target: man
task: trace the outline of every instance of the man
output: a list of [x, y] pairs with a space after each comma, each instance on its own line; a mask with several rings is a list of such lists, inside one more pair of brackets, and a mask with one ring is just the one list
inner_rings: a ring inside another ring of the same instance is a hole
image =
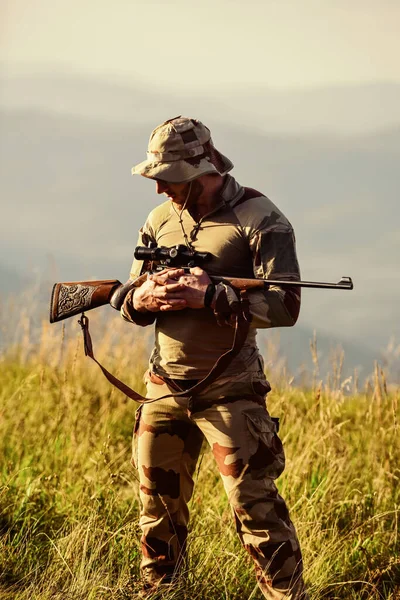
[[[214, 147], [208, 128], [195, 119], [176, 117], [160, 125], [151, 133], [147, 160], [132, 169], [133, 173], [155, 180], [157, 193], [166, 195], [168, 200], [151, 212], [139, 235], [139, 245], [155, 244], [170, 247], [183, 244], [191, 251], [211, 252], [212, 257], [203, 270], [196, 266], [188, 272], [178, 269], [165, 270], [148, 276], [147, 281], [127, 296], [121, 311], [126, 320], [144, 326], [155, 322], [155, 345], [146, 377], [147, 397], [161, 399], [139, 407], [134, 431], [134, 461], [139, 471], [143, 560], [141, 566], [145, 587], [150, 592], [173, 584], [182, 568], [185, 551], [189, 515], [187, 505], [193, 490], [193, 475], [204, 437], [212, 448], [233, 512], [240, 540], [254, 560], [258, 583], [265, 597], [271, 599], [305, 599], [300, 548], [287, 508], [274, 483], [284, 468], [284, 454], [275, 423], [265, 408], [265, 397], [270, 389], [256, 343], [256, 329], [295, 325], [300, 309], [300, 290], [288, 287], [248, 292], [251, 325], [240, 350], [227, 367], [205, 390], [190, 395], [190, 389], [207, 375], [220, 356], [231, 348], [234, 324], [241, 301], [238, 293], [224, 284], [213, 285], [208, 275], [295, 280], [300, 278], [292, 226], [275, 205], [258, 191], [240, 186], [228, 173], [234, 165]], [[134, 260], [130, 277], [137, 278], [144, 269], [142, 262]], [[187, 390], [189, 395], [169, 396], [175, 393]]]

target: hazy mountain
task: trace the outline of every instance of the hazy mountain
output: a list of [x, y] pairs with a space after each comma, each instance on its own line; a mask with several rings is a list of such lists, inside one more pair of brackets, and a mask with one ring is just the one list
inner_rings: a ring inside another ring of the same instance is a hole
[[27, 73], [23, 76], [11, 76], [2, 71], [0, 62], [0, 106], [22, 109], [36, 109], [123, 123], [129, 125], [148, 122], [154, 125], [164, 118], [170, 118], [178, 114], [188, 114], [197, 116], [214, 127], [223, 121], [244, 129], [267, 133], [330, 133], [346, 135], [389, 128], [400, 123], [400, 84], [386, 83], [343, 85], [323, 87], [278, 89], [255, 86], [219, 86], [194, 92], [190, 95], [178, 89], [174, 92], [158, 87], [156, 81], [153, 87], [138, 80], [126, 83], [110, 82], [81, 75], [64, 73]]
[[[351, 389], [356, 377], [361, 384], [373, 373], [375, 361], [379, 361], [382, 366], [387, 364], [384, 351], [372, 350], [358, 342], [346, 340], [333, 334], [327, 334], [320, 331], [314, 332], [300, 323], [293, 327], [259, 332], [259, 344], [261, 349], [265, 348], [264, 354], [269, 371], [274, 374], [275, 364], [287, 364], [288, 372], [294, 377], [296, 382], [311, 383], [314, 375], [316, 381], [329, 377], [333, 385], [335, 378], [335, 373], [340, 371], [341, 375], [337, 378], [341, 382], [351, 377], [347, 389]], [[314, 363], [311, 346], [315, 342], [318, 365]], [[276, 348], [280, 349], [275, 356]], [[272, 353], [267, 350], [272, 347]], [[392, 375], [397, 376], [397, 372]]]
[[234, 97], [238, 121], [242, 124], [256, 123], [262, 131], [280, 133], [286, 132], [307, 134], [311, 132], [325, 135], [329, 132], [342, 135], [358, 134], [398, 126], [400, 122], [400, 84], [388, 83], [341, 85], [277, 90], [254, 86], [241, 89], [232, 89], [230, 94], [224, 90], [219, 95], [220, 100]]
[[[352, 365], [358, 364], [355, 356], [359, 351], [360, 364], [370, 363], [387, 344], [390, 337], [400, 338], [398, 314], [400, 283], [397, 273], [400, 253], [398, 186], [398, 167], [400, 155], [400, 128], [345, 138], [332, 135], [269, 135], [220, 122], [213, 127], [214, 142], [236, 163], [234, 174], [240, 182], [262, 190], [285, 212], [295, 227], [303, 279], [333, 281], [344, 275], [352, 275], [356, 284], [353, 292], [304, 290], [302, 311], [298, 326], [289, 332], [290, 348], [303, 348], [315, 328], [319, 336], [348, 345], [353, 356]], [[0, 195], [2, 204], [0, 227], [0, 261], [10, 271], [3, 276], [2, 290], [14, 286], [13, 273], [18, 272], [25, 278], [39, 268], [46, 271], [49, 280], [77, 280], [90, 277], [127, 279], [138, 230], [150, 209], [159, 202], [151, 182], [130, 176], [130, 167], [144, 158], [150, 129], [160, 114], [179, 114], [166, 102], [164, 109], [153, 114], [154, 96], [143, 91], [131, 95], [132, 103], [137, 101], [152, 123], [128, 124], [121, 118], [103, 120], [74, 115], [34, 110], [3, 109], [0, 113]], [[103, 89], [87, 82], [86, 91], [89, 103]], [[111, 114], [120, 90], [114, 89], [116, 96], [107, 97]], [[295, 344], [295, 330], [303, 341]], [[99, 98], [99, 104], [105, 111], [105, 100]]]
[[21, 290], [28, 284], [28, 280], [24, 282], [24, 278], [22, 274], [18, 272], [15, 268], [10, 268], [0, 263], [0, 291], [4, 293], [5, 292], [15, 292]]

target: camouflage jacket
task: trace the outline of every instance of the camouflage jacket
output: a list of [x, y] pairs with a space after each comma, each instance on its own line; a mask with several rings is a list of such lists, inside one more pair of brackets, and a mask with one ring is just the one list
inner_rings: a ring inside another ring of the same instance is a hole
[[[213, 259], [207, 263], [207, 272], [211, 275], [227, 275], [235, 277], [293, 280], [300, 280], [293, 228], [281, 211], [265, 196], [256, 190], [239, 185], [232, 176], [226, 174], [225, 183], [220, 193], [221, 201], [216, 208], [197, 223], [186, 209], [182, 215], [182, 225], [195, 250], [212, 253]], [[155, 345], [150, 361], [151, 369], [160, 375], [178, 379], [198, 379], [205, 376], [220, 355], [231, 347], [233, 331], [229, 326], [219, 327], [212, 310], [205, 308], [196, 310], [186, 309], [179, 311], [129, 315], [122, 309], [122, 317], [141, 326], [155, 322]], [[256, 340], [256, 329], [291, 326], [296, 322], [300, 307], [300, 288], [288, 288], [272, 287], [267, 291], [253, 291], [249, 293], [252, 317], [252, 326], [244, 347], [225, 372], [226, 376], [243, 371], [252, 371], [259, 356]], [[182, 230], [177, 213], [173, 209], [170, 201], [166, 201], [151, 212], [144, 226], [140, 231], [138, 245], [147, 245], [150, 240], [160, 246], [172, 246], [184, 243]], [[140, 275], [143, 263], [134, 259], [130, 275], [133, 280]]]

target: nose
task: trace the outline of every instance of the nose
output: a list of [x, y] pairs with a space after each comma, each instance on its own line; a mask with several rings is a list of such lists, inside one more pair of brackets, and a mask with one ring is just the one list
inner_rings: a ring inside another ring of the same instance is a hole
[[164, 182], [157, 180], [156, 181], [156, 190], [157, 194], [161, 194], [165, 192], [167, 190], [167, 186]]

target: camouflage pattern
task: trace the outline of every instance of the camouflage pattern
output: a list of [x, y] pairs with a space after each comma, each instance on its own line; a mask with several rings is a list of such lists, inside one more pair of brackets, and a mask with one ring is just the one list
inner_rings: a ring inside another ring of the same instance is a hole
[[[242, 374], [234, 378], [220, 379], [197, 398], [193, 412], [188, 410], [188, 399], [167, 398], [138, 408], [134, 439], [134, 461], [139, 473], [142, 508], [140, 522], [143, 534], [141, 540], [143, 558], [141, 566], [144, 580], [149, 586], [171, 582], [178, 576], [184, 565], [189, 514], [187, 505], [193, 490], [193, 475], [204, 438], [212, 449], [232, 509], [237, 531], [242, 544], [254, 561], [258, 584], [265, 598], [272, 600], [303, 600], [307, 598], [302, 577], [302, 560], [298, 540], [285, 503], [276, 488], [275, 479], [282, 473], [285, 463], [284, 452], [273, 421], [266, 410], [264, 396], [269, 387], [261, 368], [251, 372], [251, 378]], [[159, 397], [172, 390], [165, 384], [156, 384], [147, 379], [147, 392], [149, 397]]]
[[225, 174], [233, 168], [232, 162], [214, 147], [211, 137], [210, 130], [198, 120], [186, 117], [178, 116], [163, 123], [154, 129], [150, 137], [146, 160], [132, 168], [132, 174], [138, 174], [150, 178], [159, 179], [169, 182], [190, 182], [201, 175], [213, 173]]
[[[248, 293], [252, 318], [251, 328], [243, 347], [220, 378], [195, 398], [168, 398], [141, 406], [137, 413], [134, 438], [134, 461], [138, 468], [142, 508], [140, 517], [143, 579], [150, 587], [175, 581], [184, 566], [189, 516], [188, 505], [193, 489], [193, 475], [204, 438], [211, 447], [233, 512], [236, 528], [242, 544], [254, 561], [258, 583], [265, 597], [271, 600], [306, 600], [302, 574], [302, 560], [296, 533], [284, 501], [277, 491], [275, 480], [284, 469], [284, 452], [274, 424], [265, 407], [265, 396], [269, 389], [256, 341], [257, 328], [292, 326], [296, 322], [300, 307], [300, 289], [273, 287], [266, 291], [252, 291]], [[178, 215], [169, 200], [153, 210], [140, 232], [138, 245], [174, 246], [184, 243], [183, 229], [195, 251], [212, 253], [212, 258], [204, 268], [209, 275], [228, 275], [233, 277], [300, 280], [293, 228], [279, 209], [262, 193], [242, 186], [227, 173], [214, 210], [196, 222], [187, 209]], [[151, 379], [147, 379], [147, 395], [151, 398], [159, 398], [175, 389], [170, 380], [181, 382], [181, 389], [206, 376], [219, 357], [232, 346], [233, 331], [228, 323], [219, 326], [211, 308], [142, 314], [125, 305], [120, 312], [125, 320], [143, 326], [155, 323], [155, 344], [150, 360]], [[190, 181], [205, 173], [229, 171], [233, 164], [215, 150], [207, 129], [195, 120], [177, 118], [163, 124], [153, 132], [149, 146], [149, 159], [134, 169], [134, 173], [170, 181]], [[145, 269], [143, 262], [134, 260], [130, 277], [136, 279]], [[161, 382], [160, 378], [168, 379], [171, 386]]]
[[[220, 193], [220, 203], [214, 212], [206, 216], [197, 223], [185, 209], [181, 216], [183, 226], [195, 250], [211, 252], [213, 258], [204, 268], [211, 275], [229, 275], [235, 277], [298, 280], [300, 275], [296, 254], [294, 234], [290, 223], [282, 213], [267, 197], [253, 189], [243, 187], [231, 176], [227, 174], [225, 183]], [[141, 326], [156, 322], [156, 343], [151, 359], [151, 370], [160, 375], [180, 379], [200, 379], [205, 376], [221, 354], [232, 346], [232, 329], [228, 325], [218, 327], [212, 309], [204, 309], [146, 314], [121, 311], [124, 318]], [[230, 376], [246, 370], [260, 358], [256, 342], [256, 328], [292, 326], [296, 322], [300, 306], [300, 289], [272, 287], [267, 291], [251, 291], [249, 295], [252, 326], [244, 346], [225, 373]], [[179, 217], [168, 200], [152, 211], [140, 233], [138, 245], [146, 245], [150, 242], [169, 247], [184, 243]], [[134, 280], [142, 272], [143, 262], [134, 260], [130, 275]]]

